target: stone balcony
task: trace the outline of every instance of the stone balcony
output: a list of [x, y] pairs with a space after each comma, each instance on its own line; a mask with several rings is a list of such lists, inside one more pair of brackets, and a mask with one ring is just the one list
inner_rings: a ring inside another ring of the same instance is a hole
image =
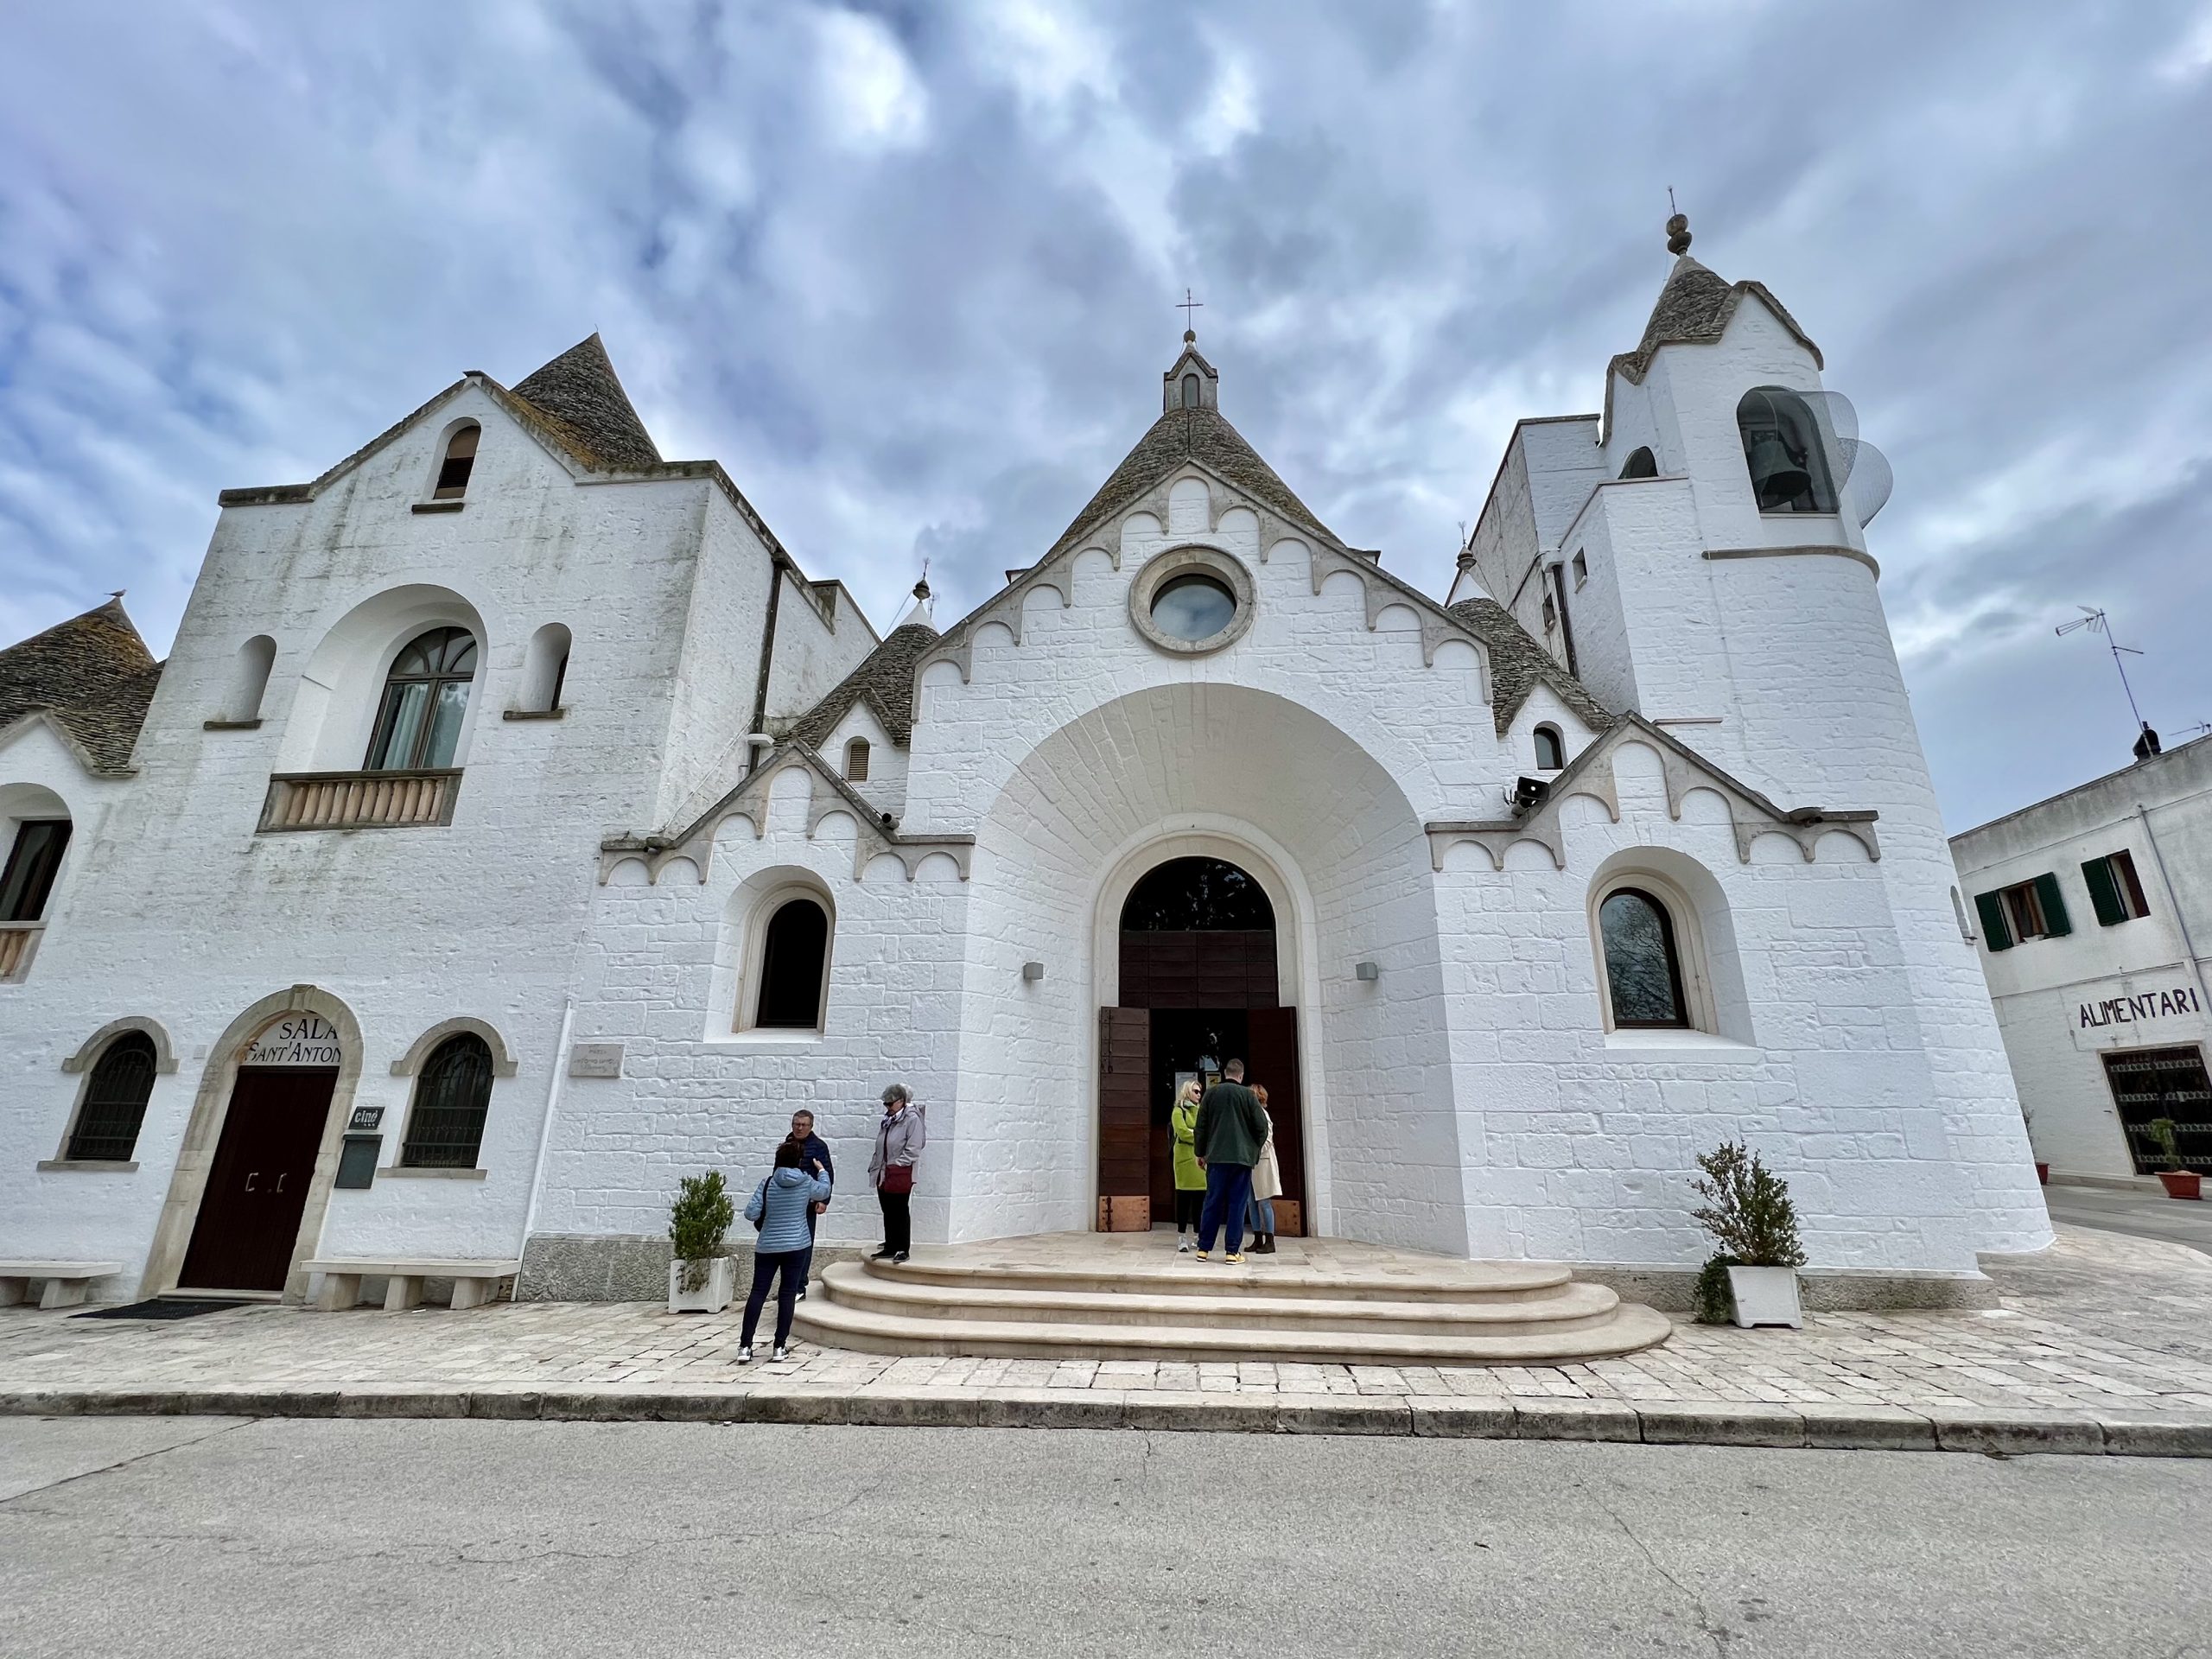
[[262, 833], [448, 825], [451, 822], [461, 773], [460, 768], [276, 774], [271, 777], [257, 830]]

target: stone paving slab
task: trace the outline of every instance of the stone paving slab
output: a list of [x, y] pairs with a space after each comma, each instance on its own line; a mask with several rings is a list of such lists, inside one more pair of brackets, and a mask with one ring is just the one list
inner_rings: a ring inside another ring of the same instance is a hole
[[803, 1347], [785, 1364], [737, 1365], [738, 1314], [671, 1316], [653, 1305], [527, 1303], [467, 1310], [321, 1312], [257, 1305], [171, 1323], [76, 1319], [66, 1311], [0, 1309], [0, 1413], [431, 1417], [1055, 1427], [1624, 1440], [1656, 1443], [2212, 1456], [2212, 1258], [2179, 1245], [2066, 1228], [2051, 1252], [1991, 1263], [2003, 1300], [1995, 1309], [1818, 1314], [1802, 1332], [1705, 1327], [1679, 1322], [1667, 1344], [1622, 1358], [1554, 1366], [1451, 1367], [893, 1357]]

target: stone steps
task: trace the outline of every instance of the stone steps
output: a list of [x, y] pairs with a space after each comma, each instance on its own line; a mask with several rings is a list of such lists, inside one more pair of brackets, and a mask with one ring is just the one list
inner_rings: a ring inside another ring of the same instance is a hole
[[1541, 1364], [1618, 1356], [1665, 1339], [1670, 1321], [1602, 1286], [1577, 1282], [1557, 1264], [1472, 1262], [1336, 1241], [1284, 1241], [1282, 1254], [1233, 1267], [1218, 1259], [1205, 1263], [1141, 1237], [1052, 1235], [923, 1251], [905, 1265], [879, 1261], [835, 1262], [797, 1314], [799, 1332], [826, 1346], [874, 1352], [989, 1357], [1263, 1360], [1348, 1363]]

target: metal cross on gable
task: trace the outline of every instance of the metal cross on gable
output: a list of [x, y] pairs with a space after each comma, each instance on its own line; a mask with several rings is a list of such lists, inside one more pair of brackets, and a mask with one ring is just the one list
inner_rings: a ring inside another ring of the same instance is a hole
[[1186, 287], [1185, 301], [1178, 303], [1175, 308], [1185, 309], [1186, 315], [1186, 330], [1194, 326], [1194, 320], [1192, 314], [1198, 308], [1202, 308], [1204, 302], [1196, 302], [1190, 289]]

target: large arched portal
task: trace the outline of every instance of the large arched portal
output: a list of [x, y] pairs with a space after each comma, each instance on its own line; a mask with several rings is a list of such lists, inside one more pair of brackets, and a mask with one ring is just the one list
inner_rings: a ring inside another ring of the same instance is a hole
[[1276, 912], [1262, 883], [1238, 864], [1214, 856], [1180, 856], [1157, 863], [1132, 887], [1121, 908], [1118, 1006], [1106, 1012], [1107, 1040], [1100, 1084], [1099, 1192], [1107, 1198], [1147, 1196], [1155, 1223], [1172, 1214], [1174, 1192], [1168, 1112], [1177, 1090], [1188, 1078], [1211, 1087], [1232, 1058], [1246, 1061], [1249, 1080], [1267, 1089], [1287, 1204], [1279, 1207], [1283, 1231], [1300, 1232], [1306, 1205], [1295, 1009], [1284, 1005], [1279, 973]]

